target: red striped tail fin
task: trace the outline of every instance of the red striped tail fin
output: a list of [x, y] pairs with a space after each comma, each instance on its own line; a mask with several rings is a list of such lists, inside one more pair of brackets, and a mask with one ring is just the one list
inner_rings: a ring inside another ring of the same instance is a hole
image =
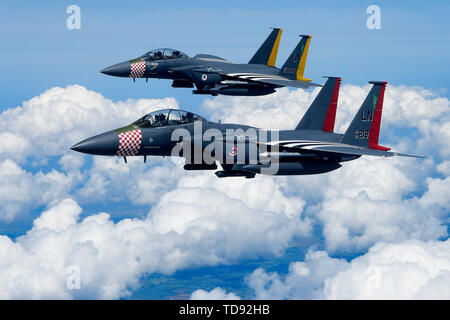
[[296, 128], [296, 130], [321, 130], [329, 132], [333, 132], [335, 123], [336, 112], [341, 79], [340, 77], [327, 77], [328, 79], [323, 87], [316, 97], [299, 123]]
[[378, 143], [380, 128], [385, 89], [387, 82], [385, 81], [369, 81], [373, 86], [350, 125], [340, 142], [342, 143], [364, 147], [367, 147], [373, 149], [385, 151], [390, 150], [390, 148], [380, 146]]

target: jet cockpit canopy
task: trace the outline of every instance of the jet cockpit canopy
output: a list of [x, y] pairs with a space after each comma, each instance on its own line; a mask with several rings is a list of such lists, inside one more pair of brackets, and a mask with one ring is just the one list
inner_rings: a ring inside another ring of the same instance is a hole
[[160, 60], [177, 59], [185, 57], [189, 57], [187, 55], [178, 50], [167, 48], [162, 48], [158, 49], [155, 49], [151, 51], [148, 52], [140, 57], [141, 58], [147, 60]]
[[146, 115], [133, 123], [135, 125], [141, 128], [150, 128], [167, 126], [188, 124], [197, 121], [206, 121], [204, 118], [198, 115], [191, 112], [186, 111], [177, 109], [165, 109], [161, 110], [155, 111]]

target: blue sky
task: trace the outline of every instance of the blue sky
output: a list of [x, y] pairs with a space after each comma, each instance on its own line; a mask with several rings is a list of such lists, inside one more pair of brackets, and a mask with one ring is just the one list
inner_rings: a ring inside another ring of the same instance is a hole
[[[162, 47], [176, 47], [190, 55], [202, 52], [219, 55], [237, 62], [246, 62], [269, 33], [269, 27], [276, 26], [284, 28], [277, 65], [281, 65], [297, 42], [299, 34], [309, 33], [313, 36], [305, 73], [316, 82], [321, 82], [321, 75], [341, 75], [345, 82], [362, 85], [368, 80], [382, 79], [394, 84], [418, 85], [434, 89], [447, 88], [450, 59], [450, 27], [446, 19], [450, 14], [450, 5], [445, 1], [375, 2], [381, 9], [381, 30], [367, 30], [366, 25], [366, 8], [372, 1], [339, 1], [323, 1], [319, 4], [297, 1], [274, 2], [270, 1], [247, 2], [237, 1], [218, 2], [204, 1], [189, 2], [179, 1], [162, 2], [154, 1], [111, 2], [107, 1], [1, 1], [0, 6], [0, 33], [1, 37], [0, 52], [2, 75], [0, 82], [3, 92], [0, 108], [13, 107], [51, 87], [79, 83], [114, 100], [122, 100], [128, 98], [172, 96], [191, 106], [199, 105], [203, 98], [191, 95], [189, 90], [171, 90], [168, 81], [140, 81], [136, 84], [124, 79], [116, 79], [100, 74], [99, 70], [114, 63], [135, 57], [153, 48]], [[68, 16], [65, 9], [71, 4], [77, 4], [81, 9], [81, 30], [67, 30], [65, 23]]]
[[[127, 123], [137, 112], [127, 99], [161, 99], [173, 96], [181, 108], [193, 110], [207, 117], [233, 118], [233, 114], [239, 114], [245, 122], [259, 116], [257, 112], [248, 114], [240, 109], [241, 100], [214, 98], [192, 95], [190, 89], [173, 89], [166, 80], [136, 80], [108, 77], [98, 72], [106, 66], [136, 57], [154, 48], [174, 47], [188, 54], [207, 53], [218, 55], [236, 62], [247, 62], [274, 26], [284, 28], [276, 64], [280, 67], [298, 41], [298, 34], [312, 34], [305, 76], [316, 82], [323, 82], [322, 75], [335, 75], [343, 77], [343, 85], [353, 84], [359, 87], [344, 89], [342, 104], [347, 107], [349, 103], [359, 100], [365, 89], [360, 89], [370, 80], [385, 80], [394, 86], [392, 100], [399, 106], [403, 100], [412, 100], [411, 104], [390, 113], [396, 120], [384, 120], [390, 127], [383, 131], [380, 140], [415, 154], [430, 153], [429, 159], [419, 163], [407, 160], [393, 164], [365, 162], [368, 174], [380, 168], [391, 171], [394, 186], [384, 185], [385, 189], [373, 186], [375, 198], [366, 199], [364, 186], [352, 187], [352, 196], [389, 211], [389, 204], [411, 209], [416, 201], [429, 205], [431, 229], [415, 230], [422, 220], [391, 220], [393, 225], [405, 224], [408, 230], [401, 229], [397, 239], [383, 238], [368, 225], [348, 227], [350, 237], [333, 249], [328, 228], [334, 223], [343, 225], [325, 212], [331, 196], [314, 192], [317, 181], [321, 181], [342, 187], [335, 179], [353, 183], [351, 170], [319, 180], [274, 180], [274, 191], [279, 191], [287, 202], [305, 201], [301, 222], [311, 219], [312, 231], [307, 235], [293, 236], [277, 255], [274, 249], [258, 255], [246, 254], [233, 256], [223, 263], [188, 264], [172, 272], [140, 272], [141, 287], [124, 298], [187, 298], [195, 289], [212, 290], [217, 286], [243, 297], [254, 297], [247, 280], [249, 275], [259, 267], [286, 277], [291, 262], [304, 260], [308, 250], [326, 250], [331, 258], [351, 260], [366, 253], [371, 245], [382, 241], [393, 242], [417, 237], [421, 240], [446, 240], [449, 231], [433, 238], [428, 232], [441, 223], [448, 230], [448, 204], [443, 200], [429, 200], [433, 185], [449, 180], [450, 162], [445, 141], [436, 141], [436, 136], [445, 138], [448, 114], [450, 49], [450, 4], [445, 1], [415, 1], [407, 2], [377, 1], [323, 1], [319, 3], [295, 1], [225, 1], [159, 1], [112, 2], [108, 1], [0, 1], [0, 88], [0, 126], [0, 134], [22, 128], [23, 136], [40, 147], [39, 134], [20, 126], [19, 116], [11, 118], [7, 113], [24, 102], [54, 87], [65, 87], [76, 84], [98, 93], [114, 102], [125, 101], [122, 106], [127, 118], [121, 119], [117, 106], [96, 98], [78, 87], [74, 89], [74, 106], [86, 95], [103, 110], [105, 106], [115, 108], [110, 119], [114, 124], [105, 123], [105, 119], [91, 118], [105, 129]], [[160, 202], [152, 200], [140, 202], [132, 197], [122, 196], [123, 191], [116, 184], [132, 184], [119, 166], [84, 156], [80, 166], [75, 158], [73, 168], [66, 169], [66, 156], [71, 154], [67, 147], [47, 152], [44, 146], [34, 154], [25, 153], [24, 157], [3, 156], [0, 145], [0, 170], [2, 161], [12, 159], [37, 186], [42, 179], [49, 185], [63, 176], [73, 185], [50, 200], [34, 198], [20, 208], [29, 215], [20, 215], [11, 222], [0, 221], [0, 234], [16, 238], [32, 228], [34, 219], [61, 200], [62, 194], [75, 198], [82, 208], [81, 219], [100, 212], [109, 212], [115, 224], [126, 218], [142, 218], [159, 212]], [[132, 163], [129, 176], [137, 180], [141, 174], [151, 183], [161, 167], [175, 171], [175, 167], [151, 160], [146, 170]], [[305, 95], [286, 90], [280, 98], [285, 121], [302, 115], [289, 116], [291, 109], [299, 110], [295, 98], [311, 99], [311, 89]], [[67, 30], [66, 25], [66, 7], [76, 3], [81, 9], [81, 30]], [[366, 8], [373, 3], [381, 8], [381, 30], [368, 30], [366, 26]], [[106, 194], [97, 201], [83, 195], [89, 187], [96, 188], [94, 178], [100, 176], [107, 185]], [[168, 177], [167, 190], [160, 180], [161, 197], [170, 193], [186, 191], [176, 183], [186, 176]], [[75, 115], [72, 119], [80, 128], [67, 126], [77, 138], [86, 129], [96, 133], [96, 122], [85, 126]], [[267, 111], [276, 110], [278, 101], [268, 100], [247, 100]], [[202, 190], [215, 190], [218, 198], [225, 192], [212, 182]], [[345, 201], [349, 195], [339, 189], [340, 196], [332, 199]], [[71, 133], [59, 131], [61, 140], [70, 140]], [[232, 195], [233, 202], [245, 201]], [[42, 107], [49, 104], [44, 96]], [[387, 196], [381, 200], [377, 192]], [[367, 228], [369, 241], [364, 240]], [[100, 170], [103, 164], [109, 169]]]

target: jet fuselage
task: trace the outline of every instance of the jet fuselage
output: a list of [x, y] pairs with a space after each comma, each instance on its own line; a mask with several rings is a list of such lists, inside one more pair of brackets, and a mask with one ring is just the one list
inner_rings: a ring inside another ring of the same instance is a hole
[[286, 152], [284, 145], [290, 147], [294, 144], [301, 146], [334, 143], [338, 143], [343, 135], [319, 130], [274, 130], [264, 131], [255, 127], [243, 125], [211, 122], [196, 115], [197, 120], [182, 124], [181, 123], [171, 124], [172, 118], [171, 114], [193, 114], [180, 110], [173, 109], [154, 112], [151, 120], [157, 119], [158, 112], [165, 117], [165, 124], [150, 128], [144, 117], [130, 125], [89, 138], [73, 146], [73, 150], [90, 154], [116, 156], [173, 156], [184, 157], [186, 161], [185, 169], [190, 170], [216, 169], [215, 161], [219, 162], [225, 169], [239, 174], [246, 170], [243, 175], [247, 176], [252, 173], [260, 173], [262, 167], [271, 161], [278, 164], [278, 175], [303, 174], [309, 174], [327, 172], [339, 168], [342, 161], [352, 160], [359, 157], [339, 154], [323, 153], [314, 151], [298, 153], [290, 151]]
[[178, 50], [163, 48], [152, 50], [137, 58], [110, 66], [100, 71], [107, 75], [119, 77], [138, 78], [152, 78], [173, 80], [172, 87], [177, 88], [196, 88], [192, 93], [197, 94], [249, 96], [257, 96], [273, 93], [278, 88], [287, 86], [299, 88], [307, 88], [313, 86], [320, 86], [303, 77], [308, 49], [311, 35], [302, 35], [301, 39], [289, 57], [280, 69], [276, 68], [275, 64], [281, 32], [280, 28], [275, 28], [266, 40], [247, 64], [235, 63], [217, 56], [206, 54], [200, 54], [190, 57]]
[[371, 81], [372, 87], [352, 121], [344, 134], [333, 133], [334, 128], [338, 97], [341, 79], [337, 77], [328, 77], [327, 81], [310, 106], [294, 130], [263, 130], [250, 126], [235, 124], [227, 124], [211, 122], [191, 112], [175, 109], [158, 110], [148, 114], [130, 125], [89, 138], [74, 145], [72, 150], [97, 155], [123, 156], [125, 160], [127, 156], [144, 156], [144, 162], [147, 156], [166, 156], [183, 157], [186, 161], [185, 170], [217, 170], [217, 161], [224, 170], [215, 172], [218, 177], [242, 176], [252, 179], [256, 174], [279, 175], [299, 175], [324, 173], [338, 169], [342, 162], [353, 160], [365, 155], [383, 157], [400, 156], [418, 156], [400, 154], [378, 144], [384, 93], [387, 83], [383, 81]]
[[[273, 93], [277, 87], [281, 86], [259, 83], [256, 81], [267, 78], [278, 79], [279, 68], [264, 65], [252, 64], [238, 64], [214, 56], [206, 55], [198, 55], [192, 58], [185, 56], [176, 59], [158, 60], [147, 60], [143, 58], [123, 62], [104, 69], [101, 72], [105, 74], [119, 77], [136, 78], [164, 79], [173, 80], [172, 86], [182, 88], [192, 88], [196, 86], [195, 94], [252, 95], [262, 95]], [[233, 78], [237, 76], [250, 81], [237, 80]]]

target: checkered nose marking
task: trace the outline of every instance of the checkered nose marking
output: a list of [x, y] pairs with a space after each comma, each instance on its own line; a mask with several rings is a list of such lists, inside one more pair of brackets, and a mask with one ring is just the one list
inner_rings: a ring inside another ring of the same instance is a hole
[[144, 75], [146, 68], [146, 63], [145, 61], [141, 61], [139, 62], [131, 63], [131, 70], [130, 77], [133, 78], [142, 78]]
[[141, 146], [142, 140], [142, 134], [140, 129], [124, 132], [119, 134], [119, 148], [117, 154], [117, 155], [122, 156], [133, 156], [137, 154]]

